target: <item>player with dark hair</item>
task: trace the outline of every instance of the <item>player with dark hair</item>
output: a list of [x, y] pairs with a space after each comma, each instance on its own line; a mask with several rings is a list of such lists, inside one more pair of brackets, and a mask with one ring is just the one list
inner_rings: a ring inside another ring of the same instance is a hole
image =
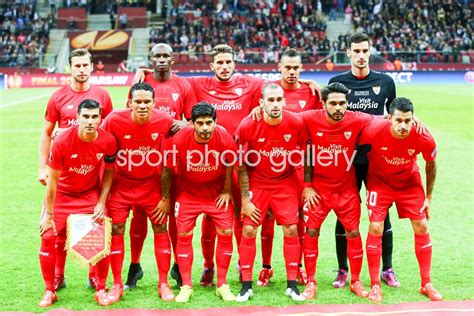
[[237, 142], [246, 149], [245, 159], [239, 170], [239, 180], [242, 197], [243, 235], [240, 244], [239, 252], [242, 275], [242, 288], [235, 300], [242, 302], [246, 301], [253, 295], [252, 284], [252, 273], [256, 251], [256, 236], [257, 230], [265, 218], [267, 213], [270, 208], [278, 224], [282, 226], [284, 236], [283, 247], [287, 276], [287, 288], [285, 294], [295, 301], [300, 301], [304, 300], [297, 287], [296, 281], [301, 251], [297, 230], [299, 193], [296, 185], [297, 179], [291, 153], [305, 146], [307, 139], [306, 130], [300, 117], [294, 113], [283, 111], [285, 100], [283, 90], [278, 84], [267, 84], [263, 89], [260, 102], [264, 109], [263, 119], [259, 121], [247, 118], [242, 121], [236, 133]]
[[[441, 294], [431, 285], [430, 275], [432, 251], [431, 239], [428, 230], [427, 221], [430, 217], [430, 209], [436, 174], [436, 159], [437, 150], [435, 142], [431, 134], [426, 131], [420, 133], [413, 127], [414, 121], [414, 110], [412, 102], [406, 98], [396, 98], [390, 105], [390, 120], [374, 120], [362, 133], [358, 143], [365, 144], [370, 144], [371, 148], [368, 154], [369, 168], [367, 179], [367, 202], [370, 224], [366, 244], [366, 250], [371, 281], [371, 289], [367, 299], [376, 302], [381, 302], [383, 294], [380, 285], [380, 257], [382, 250], [382, 235], [384, 228], [384, 219], [391, 205], [395, 203], [400, 218], [410, 218], [414, 233], [415, 253], [418, 261], [421, 278], [421, 284], [420, 293], [435, 301], [443, 300]], [[417, 157], [420, 152], [426, 162], [426, 188], [424, 189], [419, 168], [417, 164]]]
[[[370, 70], [369, 66], [370, 54], [370, 39], [366, 34], [360, 33], [355, 33], [349, 38], [348, 43], [347, 55], [351, 63], [351, 70], [342, 74], [335, 76], [329, 80], [329, 83], [339, 82], [343, 84], [349, 89], [347, 109], [352, 111], [356, 111], [380, 116], [388, 114], [390, 105], [396, 96], [396, 90], [394, 80], [388, 75], [376, 71]], [[383, 265], [382, 272], [382, 280], [388, 285], [392, 287], [399, 287], [400, 285], [393, 270], [392, 265], [393, 239], [392, 230], [388, 212], [384, 224], [384, 228], [382, 252]], [[344, 228], [342, 224], [338, 221], [335, 228], [336, 249], [339, 267], [337, 276], [332, 285], [336, 288], [340, 288], [346, 286], [348, 277], [347, 254], [347, 242]], [[357, 183], [359, 190], [362, 186], [362, 182], [366, 182], [368, 166], [368, 161], [366, 156], [367, 148], [363, 146], [359, 146], [354, 162]]]
[[[41, 246], [39, 255], [39, 259], [46, 290], [38, 306], [45, 307], [52, 305], [57, 299], [55, 277], [55, 265], [58, 258], [56, 249], [57, 239], [66, 240], [66, 227], [67, 219], [70, 214], [94, 214], [92, 219], [98, 221], [103, 220], [105, 213], [105, 204], [111, 185], [114, 171], [113, 167], [116, 151], [116, 143], [114, 137], [109, 133], [98, 127], [101, 120], [101, 109], [98, 102], [86, 98], [79, 105], [77, 111], [77, 125], [66, 129], [57, 137], [51, 149], [48, 160], [46, 193], [40, 223]], [[104, 306], [112, 304], [106, 292], [106, 282], [109, 264], [108, 256], [97, 263], [94, 277], [97, 281], [96, 290], [94, 297], [98, 304]], [[105, 172], [101, 167], [105, 160]], [[103, 178], [101, 183], [102, 171]]]
[[167, 276], [170, 266], [171, 247], [166, 224], [170, 206], [169, 188], [162, 186], [161, 172], [162, 162], [162, 140], [170, 131], [173, 121], [169, 115], [154, 108], [154, 90], [148, 83], [137, 83], [132, 86], [130, 93], [129, 108], [113, 112], [104, 122], [104, 128], [113, 134], [117, 140], [118, 148], [116, 167], [116, 173], [107, 204], [108, 214], [112, 220], [111, 266], [114, 280], [114, 284], [109, 293], [110, 301], [117, 302], [123, 294], [122, 268], [124, 257], [124, 234], [126, 220], [131, 209], [144, 212], [150, 219], [154, 233], [154, 245], [155, 257], [158, 269], [158, 294], [163, 301], [173, 301], [174, 296], [167, 282]]
[[[232, 205], [231, 182], [233, 165], [237, 162], [236, 146], [230, 134], [222, 127], [216, 125], [216, 110], [209, 104], [201, 101], [192, 108], [192, 118], [193, 126], [186, 127], [173, 137], [173, 148], [176, 152], [176, 164], [171, 164], [167, 159], [166, 166], [163, 171], [171, 175], [173, 169], [177, 170], [173, 180], [177, 182], [176, 191], [175, 214], [178, 234], [177, 251], [177, 258], [183, 282], [175, 301], [182, 303], [188, 302], [192, 294], [192, 284], [191, 273], [194, 254], [192, 242], [193, 232], [197, 217], [204, 213], [214, 222], [217, 229], [217, 248], [216, 252], [217, 282], [216, 295], [220, 296], [224, 301], [234, 301], [235, 297], [227, 284], [226, 277], [232, 254], [232, 230], [234, 213]], [[165, 177], [171, 181], [171, 176]]]
[[308, 277], [308, 284], [303, 294], [306, 299], [314, 299], [316, 295], [316, 267], [319, 250], [318, 250], [320, 227], [331, 210], [335, 212], [344, 227], [348, 245], [347, 253], [350, 265], [351, 278], [350, 291], [360, 297], [366, 297], [368, 293], [360, 280], [360, 273], [362, 265], [363, 253], [362, 240], [359, 232], [360, 212], [360, 205], [352, 162], [356, 151], [357, 137], [365, 126], [372, 120], [373, 116], [366, 113], [347, 111], [347, 97], [350, 90], [340, 83], [331, 83], [320, 92], [326, 109], [309, 111], [301, 113], [303, 119], [309, 132], [311, 143], [309, 152], [311, 164], [305, 163], [305, 181], [303, 193], [303, 197], [306, 203], [303, 209], [306, 226], [306, 232], [303, 248], [306, 270]]
[[[73, 50], [70, 54], [69, 59], [71, 70], [71, 83], [53, 93], [48, 102], [46, 110], [44, 123], [39, 142], [39, 171], [38, 180], [42, 185], [46, 185], [48, 173], [46, 167], [48, 156], [52, 141], [59, 132], [69, 127], [77, 125], [77, 110], [80, 103], [84, 100], [89, 99], [96, 100], [99, 104], [101, 108], [101, 117], [104, 118], [112, 111], [112, 103], [108, 92], [101, 88], [90, 83], [90, 77], [93, 70], [92, 56], [87, 49], [82, 48]], [[66, 286], [64, 275], [66, 252], [64, 251], [65, 239], [59, 236], [56, 240], [57, 244], [56, 251], [55, 289], [56, 291]], [[95, 273], [91, 266], [88, 281], [89, 286], [95, 288]], [[57, 123], [58, 130], [54, 130]]]

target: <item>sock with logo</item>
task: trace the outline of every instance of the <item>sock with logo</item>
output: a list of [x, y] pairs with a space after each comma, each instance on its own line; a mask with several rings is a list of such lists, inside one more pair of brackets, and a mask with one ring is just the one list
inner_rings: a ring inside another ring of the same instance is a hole
[[168, 231], [163, 233], [154, 233], [154, 247], [155, 257], [159, 275], [158, 282], [159, 286], [163, 283], [167, 284], [167, 279], [168, 273], [170, 269], [171, 247], [170, 240], [169, 241]]
[[261, 239], [262, 265], [271, 265], [272, 252], [274, 235], [275, 218], [267, 218], [262, 222]]
[[301, 252], [301, 248], [298, 237], [291, 237], [285, 236], [284, 239], [283, 251], [284, 253], [285, 263], [287, 276], [287, 280], [296, 280], [298, 270], [299, 266], [299, 261]]
[[242, 237], [239, 249], [240, 260], [240, 264], [242, 275], [242, 281], [252, 281], [252, 274], [256, 253], [256, 237], [250, 238], [243, 236]]
[[54, 235], [49, 237], [41, 237], [41, 243], [39, 255], [39, 258], [41, 270], [46, 289], [46, 290], [50, 291], [54, 291], [55, 267], [56, 251], [55, 247], [56, 243]]
[[432, 259], [432, 247], [431, 242], [430, 235], [431, 234], [427, 233], [422, 235], [415, 234], [415, 251], [416, 255], [419, 265], [421, 280], [421, 284], [423, 287], [426, 283], [430, 283], [431, 257]]
[[371, 286], [376, 284], [380, 285], [380, 258], [382, 251], [382, 236], [371, 235], [370, 232], [367, 237], [366, 244], [366, 251], [368, 266], [371, 282]]
[[318, 250], [319, 236], [313, 237], [307, 234], [304, 239], [303, 248], [304, 260], [308, 281], [316, 282], [315, 276], [316, 272], [316, 265], [318, 257]]
[[182, 279], [183, 285], [187, 285], [192, 287], [192, 280], [191, 275], [192, 269], [193, 255], [193, 250], [192, 243], [193, 235], [186, 236], [182, 236], [178, 235], [177, 246], [177, 251], [178, 263]]
[[202, 252], [204, 259], [204, 268], [214, 268], [214, 253], [216, 237], [216, 228], [212, 220], [207, 216], [203, 216], [202, 220], [201, 233], [202, 231], [201, 240], [201, 246]]
[[123, 288], [122, 271], [123, 264], [124, 258], [124, 235], [112, 235], [110, 261], [114, 282], [112, 283], [120, 285]]
[[148, 227], [147, 217], [140, 214], [135, 210], [130, 224], [130, 243], [131, 259], [131, 263], [139, 263], [145, 240], [147, 235]]
[[224, 235], [218, 234], [217, 237], [216, 261], [217, 271], [217, 288], [227, 283], [226, 278], [228, 270], [232, 256], [233, 247], [232, 238], [232, 234], [228, 235]]
[[354, 238], [347, 238], [348, 250], [347, 256], [348, 256], [350, 268], [351, 276], [351, 284], [359, 280], [361, 268], [362, 268], [363, 256], [363, 249], [362, 242], [360, 234]]

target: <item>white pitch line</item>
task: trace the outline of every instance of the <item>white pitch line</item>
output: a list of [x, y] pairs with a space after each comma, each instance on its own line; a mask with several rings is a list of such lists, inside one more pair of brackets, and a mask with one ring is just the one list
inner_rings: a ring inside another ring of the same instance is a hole
[[314, 312], [292, 313], [279, 313], [275, 315], [287, 316], [294, 315], [300, 316], [307, 315], [305, 316], [316, 315], [330, 315], [334, 316], [341, 315], [383, 315], [402, 314], [422, 312], [466, 312], [473, 313], [474, 309], [466, 309], [444, 308], [437, 309], [428, 309], [406, 310], [397, 310], [381, 312], [382, 311], [372, 312]]
[[0, 105], [0, 109], [2, 109], [17, 105], [33, 101], [45, 98], [51, 95], [52, 94], [46, 94], [38, 96], [18, 101], [12, 102], [5, 104]]

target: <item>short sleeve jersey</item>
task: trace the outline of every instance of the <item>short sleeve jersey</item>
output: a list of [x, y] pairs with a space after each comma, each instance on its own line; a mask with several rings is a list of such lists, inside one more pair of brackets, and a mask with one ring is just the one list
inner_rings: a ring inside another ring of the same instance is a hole
[[355, 153], [355, 148], [357, 143], [357, 139], [363, 129], [374, 117], [365, 113], [346, 111], [344, 118], [336, 124], [330, 123], [327, 118], [327, 114], [325, 110], [314, 110], [300, 113], [308, 130], [311, 143], [310, 148], [311, 152], [313, 169], [312, 182], [315, 188], [325, 190], [337, 191], [349, 189], [357, 191], [355, 175], [352, 163]]
[[295, 170], [302, 162], [303, 153], [308, 137], [302, 120], [297, 114], [283, 110], [283, 119], [279, 125], [270, 125], [263, 120], [255, 121], [249, 117], [243, 120], [238, 129], [235, 136], [239, 145], [241, 145], [244, 152], [241, 158], [241, 163], [245, 163], [248, 171], [250, 184], [252, 188], [285, 187], [289, 185], [294, 185], [291, 178]]
[[[298, 113], [310, 110], [323, 109], [319, 93], [316, 93], [316, 95], [313, 95], [308, 85], [306, 84], [301, 84], [300, 88], [293, 90], [286, 89], [282, 87], [284, 92], [284, 95], [286, 102], [284, 109], [287, 111]], [[279, 80], [273, 82], [281, 87], [281, 81]]]
[[392, 136], [390, 120], [374, 120], [362, 133], [359, 142], [361, 144], [371, 144], [371, 149], [368, 155], [369, 161], [368, 182], [368, 186], [388, 186], [393, 189], [400, 190], [412, 186], [422, 186], [422, 182], [419, 167], [417, 163], [417, 155], [421, 153], [425, 161], [431, 161], [436, 158], [437, 150], [436, 144], [431, 134], [427, 131], [419, 134], [413, 126], [408, 137], [403, 139], [397, 139]]
[[193, 127], [187, 126], [173, 137], [173, 143], [177, 151], [176, 158], [176, 165], [173, 161], [167, 160], [166, 165], [171, 168], [176, 166], [178, 180], [178, 195], [187, 197], [188, 199], [210, 202], [214, 201], [221, 192], [225, 182], [225, 172], [227, 166], [233, 166], [237, 161], [237, 147], [231, 135], [221, 126], [216, 126], [215, 130], [209, 142], [205, 144], [197, 143], [194, 137], [194, 131]]
[[192, 77], [188, 79], [194, 90], [196, 96], [197, 102], [205, 101], [213, 105], [217, 113], [217, 123], [222, 126], [232, 135], [235, 131], [241, 121], [248, 116], [253, 108], [258, 105], [261, 94], [261, 90], [263, 85], [263, 80], [258, 78], [246, 75], [233, 75], [228, 82], [218, 81], [213, 77]]
[[173, 74], [169, 80], [165, 82], [160, 82], [154, 79], [152, 72], [145, 75], [144, 81], [152, 86], [154, 90], [155, 96], [154, 100], [156, 109], [168, 113], [173, 119], [180, 120], [183, 118], [190, 119], [192, 108], [197, 102], [192, 88], [189, 82], [183, 78]]
[[93, 142], [85, 142], [78, 137], [78, 127], [76, 126], [67, 129], [57, 137], [51, 148], [47, 165], [53, 169], [61, 171], [57, 189], [60, 193], [80, 193], [95, 188], [99, 189], [101, 164], [105, 161], [107, 165], [113, 166], [117, 149], [115, 138], [108, 132], [98, 127], [98, 136]]
[[69, 85], [67, 85], [53, 93], [48, 102], [45, 115], [45, 119], [50, 122], [55, 123], [57, 122], [59, 128], [65, 128], [77, 125], [77, 112], [79, 104], [84, 100], [89, 99], [97, 101], [101, 108], [101, 115], [103, 119], [113, 110], [112, 103], [108, 92], [98, 86], [92, 85], [90, 86], [89, 90], [82, 92], [73, 91]]
[[172, 118], [167, 114], [156, 109], [152, 109], [151, 120], [145, 124], [141, 125], [132, 121], [131, 116], [131, 109], [123, 109], [112, 112], [105, 120], [103, 124], [103, 128], [112, 133], [117, 142], [118, 148], [116, 163], [116, 176], [117, 180], [129, 179], [134, 180], [157, 176], [161, 172], [161, 168], [163, 163], [162, 150], [162, 140], [168, 133], [173, 122]]
[[388, 75], [375, 71], [371, 70], [367, 76], [360, 79], [355, 76], [349, 71], [336, 76], [330, 79], [328, 83], [338, 82], [344, 84], [350, 91], [348, 97], [348, 110], [361, 112], [376, 115], [383, 115], [389, 113], [389, 108], [391, 103], [396, 97], [396, 90], [394, 80]]

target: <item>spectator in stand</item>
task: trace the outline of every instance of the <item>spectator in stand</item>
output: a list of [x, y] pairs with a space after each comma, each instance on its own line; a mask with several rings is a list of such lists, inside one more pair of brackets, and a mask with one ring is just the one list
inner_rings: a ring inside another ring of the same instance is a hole
[[101, 60], [99, 60], [95, 66], [95, 71], [97, 75], [104, 75], [105, 71], [105, 66]]
[[124, 13], [120, 14], [119, 18], [120, 26], [121, 29], [126, 29], [127, 27], [128, 18], [127, 14], [123, 12]]

